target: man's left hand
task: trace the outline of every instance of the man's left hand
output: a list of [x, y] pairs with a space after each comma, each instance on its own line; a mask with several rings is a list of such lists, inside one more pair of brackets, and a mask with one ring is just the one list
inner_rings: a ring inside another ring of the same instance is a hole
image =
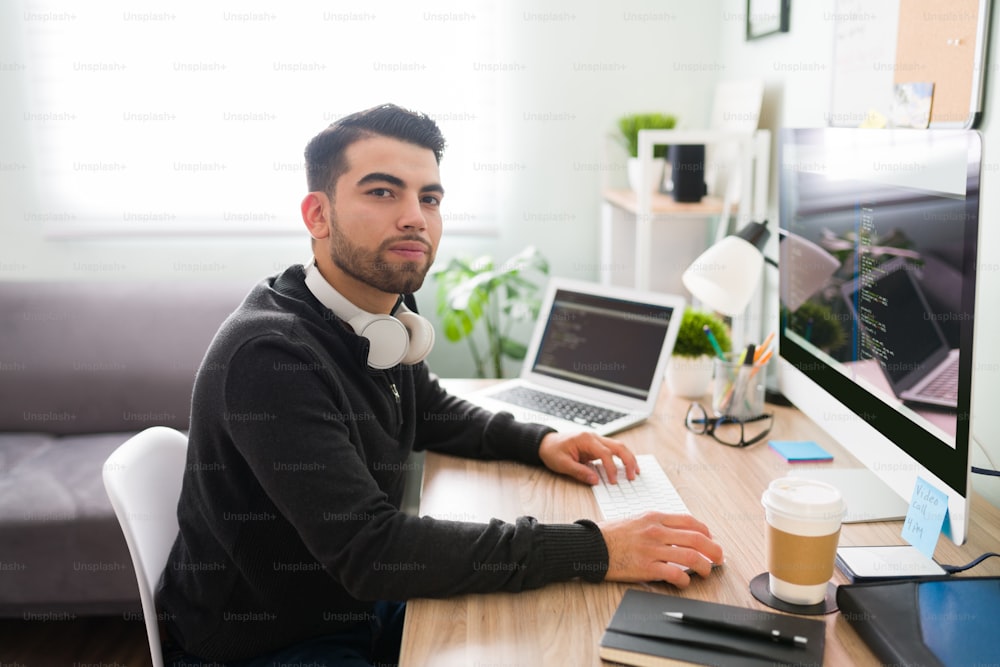
[[542, 439], [539, 448], [539, 455], [544, 464], [552, 471], [569, 476], [584, 483], [593, 485], [599, 482], [597, 473], [588, 464], [591, 460], [600, 459], [608, 473], [609, 480], [613, 483], [617, 483], [617, 471], [612, 456], [617, 456], [623, 462], [628, 480], [634, 479], [638, 469], [634, 454], [622, 442], [590, 432], [568, 433], [547, 433]]

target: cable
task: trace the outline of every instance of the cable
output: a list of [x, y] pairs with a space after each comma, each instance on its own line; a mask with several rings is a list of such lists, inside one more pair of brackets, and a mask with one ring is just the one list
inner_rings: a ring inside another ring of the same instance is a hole
[[976, 566], [989, 557], [1000, 557], [1000, 554], [991, 552], [989, 553], [985, 553], [969, 563], [964, 565], [947, 565], [941, 564], [940, 566], [949, 574], [953, 574], [965, 571]]
[[[989, 552], [984, 554], [967, 564], [963, 565], [939, 565], [949, 574], [953, 574], [965, 571], [976, 566], [989, 557], [1000, 557], [998, 553]], [[1000, 471], [972, 466], [970, 472], [992, 476], [1000, 476]]]

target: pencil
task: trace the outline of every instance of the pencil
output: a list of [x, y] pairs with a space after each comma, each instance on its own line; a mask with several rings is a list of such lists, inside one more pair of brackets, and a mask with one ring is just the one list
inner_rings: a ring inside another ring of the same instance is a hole
[[703, 329], [718, 358], [724, 361], [726, 360], [726, 356], [713, 333], [709, 325], [703, 325]]
[[755, 362], [763, 355], [772, 341], [775, 334], [772, 330], [765, 339], [763, 343], [758, 347], [755, 353]]

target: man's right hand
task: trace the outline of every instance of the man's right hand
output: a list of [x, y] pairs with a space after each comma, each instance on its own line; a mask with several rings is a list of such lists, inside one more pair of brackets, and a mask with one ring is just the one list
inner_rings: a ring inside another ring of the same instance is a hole
[[712, 540], [707, 526], [690, 515], [648, 512], [638, 517], [624, 520], [604, 522], [598, 524], [605, 540], [609, 555], [609, 566], [605, 579], [609, 581], [633, 582], [664, 581], [682, 588], [690, 584], [690, 575], [684, 570], [685, 566], [703, 577], [708, 576], [713, 565], [723, 563], [722, 547]]

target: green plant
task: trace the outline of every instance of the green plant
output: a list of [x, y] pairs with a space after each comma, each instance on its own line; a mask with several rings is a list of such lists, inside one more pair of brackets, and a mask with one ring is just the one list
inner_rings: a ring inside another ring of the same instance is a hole
[[[625, 115], [619, 118], [617, 123], [620, 134], [619, 138], [631, 157], [638, 157], [638, 134], [640, 130], [649, 129], [672, 129], [676, 123], [676, 118], [672, 115], [653, 112], [655, 113], [637, 113]], [[654, 150], [654, 157], [659, 158], [666, 157], [668, 145], [655, 145]]]
[[[452, 342], [468, 340], [478, 378], [490, 377], [487, 372], [490, 368], [494, 377], [504, 377], [503, 359], [524, 360], [526, 345], [510, 337], [510, 328], [514, 322], [537, 319], [540, 306], [539, 285], [524, 274], [531, 272], [548, 274], [549, 268], [548, 262], [536, 248], [529, 246], [497, 267], [490, 256], [483, 256], [471, 261], [455, 258], [443, 269], [433, 274], [437, 287], [437, 311], [441, 319], [445, 337]], [[486, 343], [483, 351], [476, 342], [475, 330], [478, 322], [482, 322]]]
[[825, 305], [810, 301], [806, 301], [793, 313], [786, 319], [788, 328], [796, 332], [816, 347], [828, 352], [834, 351], [843, 346], [847, 339], [843, 324], [830, 308]]
[[684, 312], [672, 355], [686, 357], [697, 357], [702, 355], [715, 356], [716, 352], [704, 330], [707, 325], [724, 353], [728, 353], [731, 349], [731, 340], [725, 325], [719, 318], [711, 313], [687, 307]]

